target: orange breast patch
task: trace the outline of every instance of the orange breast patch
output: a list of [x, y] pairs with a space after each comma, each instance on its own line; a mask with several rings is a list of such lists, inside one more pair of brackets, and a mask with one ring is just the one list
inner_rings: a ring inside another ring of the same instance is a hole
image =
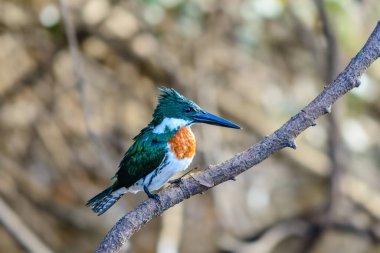
[[178, 131], [168, 143], [169, 143], [172, 152], [176, 155], [177, 159], [191, 158], [195, 155], [196, 145], [196, 141], [194, 136], [190, 128], [183, 126]]

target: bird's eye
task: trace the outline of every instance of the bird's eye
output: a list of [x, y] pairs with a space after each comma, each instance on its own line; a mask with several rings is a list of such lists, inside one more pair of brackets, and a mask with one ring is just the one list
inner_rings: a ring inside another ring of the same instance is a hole
[[192, 110], [191, 107], [188, 106], [184, 108], [184, 112], [187, 113], [188, 113]]

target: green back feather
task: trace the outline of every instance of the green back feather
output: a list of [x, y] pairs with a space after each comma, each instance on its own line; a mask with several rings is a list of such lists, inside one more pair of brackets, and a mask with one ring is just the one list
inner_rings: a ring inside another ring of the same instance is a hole
[[167, 141], [169, 141], [174, 135], [176, 131], [171, 132], [162, 134], [155, 134], [150, 130], [146, 130], [137, 136], [134, 143], [125, 154], [122, 160], [119, 165], [119, 170], [115, 176], [117, 177], [117, 183], [120, 187], [123, 186], [128, 187], [132, 185], [140, 179], [146, 176], [154, 170], [159, 167], [165, 156], [168, 151]]

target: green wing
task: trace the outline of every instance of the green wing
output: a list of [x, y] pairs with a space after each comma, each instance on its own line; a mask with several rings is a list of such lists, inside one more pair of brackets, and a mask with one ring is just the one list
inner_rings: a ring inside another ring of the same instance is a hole
[[162, 134], [154, 134], [150, 131], [143, 129], [139, 135], [134, 138], [135, 142], [129, 149], [125, 154], [122, 160], [119, 165], [119, 170], [116, 174], [117, 180], [117, 185], [120, 187], [128, 187], [132, 185], [140, 179], [146, 176], [154, 170], [159, 167], [165, 156], [168, 151], [167, 141], [173, 137], [174, 133]]

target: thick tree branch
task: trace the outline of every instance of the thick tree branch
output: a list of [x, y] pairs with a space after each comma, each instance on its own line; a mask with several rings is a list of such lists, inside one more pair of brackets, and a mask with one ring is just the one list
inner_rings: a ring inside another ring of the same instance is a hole
[[232, 179], [243, 172], [264, 160], [272, 154], [286, 147], [296, 148], [294, 139], [302, 132], [309, 127], [315, 125], [315, 120], [321, 116], [331, 111], [331, 106], [337, 99], [345, 94], [350, 90], [360, 85], [359, 78], [364, 72], [380, 55], [380, 23], [379, 21], [375, 29], [364, 46], [348, 65], [333, 82], [326, 86], [322, 92], [309, 104], [302, 110], [272, 134], [262, 140], [245, 151], [236, 155], [232, 158], [218, 165], [209, 166], [206, 170], [192, 174], [186, 177], [178, 184], [173, 184], [159, 193], [160, 203], [151, 199], [147, 200], [121, 218], [116, 224], [108, 233], [99, 246], [96, 251], [97, 253], [110, 252], [118, 252], [130, 237], [152, 219], [171, 207], [194, 195], [201, 193], [219, 184]]

